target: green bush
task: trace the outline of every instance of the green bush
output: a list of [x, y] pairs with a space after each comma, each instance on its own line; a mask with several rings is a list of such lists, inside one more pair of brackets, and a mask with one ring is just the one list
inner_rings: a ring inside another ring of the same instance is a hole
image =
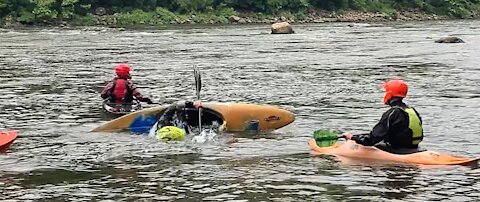
[[20, 16], [16, 19], [20, 22], [24, 24], [29, 24], [34, 22], [35, 20], [35, 15], [31, 12], [23, 10], [23, 11], [20, 12]]
[[215, 23], [218, 24], [223, 24], [228, 23], [228, 17], [217, 15], [215, 14], [217, 13], [202, 13], [194, 15], [193, 14], [192, 21], [196, 23], [209, 24]]
[[159, 7], [155, 9], [156, 17], [157, 18], [161, 21], [167, 23], [171, 22], [176, 20], [176, 14], [173, 13], [167, 9], [162, 7]]
[[222, 16], [227, 18], [233, 15], [239, 15], [239, 13], [232, 8], [230, 7], [222, 7], [224, 8], [220, 8], [216, 13], [217, 15]]
[[456, 1], [452, 0], [447, 0], [446, 3], [449, 8], [448, 10], [448, 14], [454, 17], [460, 18], [464, 18], [469, 16], [472, 15], [472, 11], [467, 8], [471, 8], [475, 6], [469, 1], [465, 0]]
[[88, 14], [85, 16], [78, 15], [74, 14], [72, 17], [73, 24], [78, 25], [91, 26], [96, 25], [97, 21], [96, 17], [94, 15], [90, 14]]
[[38, 7], [36, 7], [31, 13], [35, 15], [35, 19], [40, 20], [56, 20], [58, 16], [58, 11], [49, 9], [48, 7], [40, 6]]
[[364, 7], [363, 2], [365, 1], [345, 0], [310, 0], [310, 4], [317, 8], [323, 8], [327, 10], [337, 10], [349, 8], [353, 8], [351, 6], [355, 4], [361, 4], [361, 6], [357, 6], [362, 8]]
[[144, 11], [139, 9], [132, 10], [134, 11], [123, 13], [119, 13], [117, 17], [116, 15], [116, 20], [117, 24], [124, 25], [143, 24], [155, 24], [153, 18], [154, 20], [154, 16], [152, 13], [148, 13]]
[[172, 3], [174, 9], [178, 12], [183, 13], [204, 12], [212, 11], [213, 9], [214, 3], [213, 5], [213, 0], [173, 0]]
[[298, 12], [300, 13], [297, 13], [293, 16], [295, 16], [295, 20], [303, 20], [307, 19], [307, 15], [303, 12]]

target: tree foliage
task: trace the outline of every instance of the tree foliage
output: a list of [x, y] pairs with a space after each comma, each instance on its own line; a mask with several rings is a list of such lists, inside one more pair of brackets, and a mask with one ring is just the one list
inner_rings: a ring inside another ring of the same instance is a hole
[[23, 23], [50, 22], [75, 19], [82, 17], [92, 18], [90, 17], [95, 14], [95, 9], [102, 7], [111, 15], [119, 12], [119, 20], [128, 23], [133, 23], [144, 22], [146, 18], [161, 19], [165, 21], [179, 20], [177, 14], [184, 15], [196, 14], [197, 15], [205, 15], [221, 13], [219, 20], [214, 17], [210, 20], [219, 21], [223, 21], [226, 13], [246, 12], [267, 14], [292, 13], [301, 13], [305, 14], [307, 10], [311, 9], [334, 10], [344, 10], [349, 9], [373, 12], [382, 12], [387, 13], [395, 10], [414, 9], [421, 11], [443, 15], [449, 15], [453, 17], [467, 17], [480, 10], [480, 0], [0, 0], [0, 18], [10, 17]]

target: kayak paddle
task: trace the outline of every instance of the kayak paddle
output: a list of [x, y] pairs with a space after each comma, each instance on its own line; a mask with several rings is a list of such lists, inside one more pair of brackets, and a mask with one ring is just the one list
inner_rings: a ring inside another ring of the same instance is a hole
[[337, 142], [339, 138], [346, 138], [343, 135], [339, 136], [334, 132], [333, 131], [325, 130], [319, 129], [321, 130], [314, 131], [314, 138], [316, 142], [319, 147], [328, 147], [333, 145]]
[[[201, 75], [199, 69], [195, 66], [194, 65], [194, 70], [195, 84], [196, 90], [197, 100], [200, 101], [200, 96], [201, 86]], [[199, 131], [201, 134], [201, 108], [198, 109], [199, 113], [198, 119], [199, 123]]]

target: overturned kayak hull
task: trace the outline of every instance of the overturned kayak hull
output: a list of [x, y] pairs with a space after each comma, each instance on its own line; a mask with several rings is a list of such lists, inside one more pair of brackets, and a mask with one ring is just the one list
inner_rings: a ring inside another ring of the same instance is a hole
[[17, 133], [14, 131], [0, 131], [0, 152], [3, 152], [7, 150], [17, 137]]
[[311, 139], [308, 144], [312, 150], [311, 155], [333, 155], [343, 159], [347, 158], [354, 159], [358, 159], [374, 161], [392, 162], [410, 164], [433, 165], [464, 165], [473, 166], [477, 165], [480, 158], [469, 158], [453, 156], [447, 154], [443, 154], [431, 151], [423, 151], [410, 154], [395, 154], [384, 151], [375, 147], [369, 147], [358, 144], [353, 141], [349, 140], [344, 143], [337, 143], [329, 147], [319, 147], [316, 143], [315, 139]]
[[[266, 105], [261, 105], [241, 103], [203, 103], [202, 112], [202, 125], [207, 125], [215, 123], [221, 126], [222, 130], [229, 132], [256, 131], [271, 131], [286, 126], [294, 121], [294, 114], [288, 111], [274, 106]], [[148, 133], [148, 130], [153, 126], [163, 113], [168, 106], [158, 106], [137, 111], [123, 116], [103, 124], [93, 129], [92, 132], [112, 132], [129, 131], [137, 133]], [[192, 120], [190, 124], [194, 126], [198, 125], [198, 109], [187, 109], [190, 119]]]

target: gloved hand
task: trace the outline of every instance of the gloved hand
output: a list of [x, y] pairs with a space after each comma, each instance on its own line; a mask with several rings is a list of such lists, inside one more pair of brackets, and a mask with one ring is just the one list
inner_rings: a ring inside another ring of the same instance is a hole
[[198, 109], [198, 108], [202, 107], [202, 102], [200, 101], [195, 101], [193, 104], [194, 107]]
[[351, 139], [353, 135], [350, 133], [346, 132], [341, 135], [345, 136], [345, 139], [350, 140], [351, 140]]

